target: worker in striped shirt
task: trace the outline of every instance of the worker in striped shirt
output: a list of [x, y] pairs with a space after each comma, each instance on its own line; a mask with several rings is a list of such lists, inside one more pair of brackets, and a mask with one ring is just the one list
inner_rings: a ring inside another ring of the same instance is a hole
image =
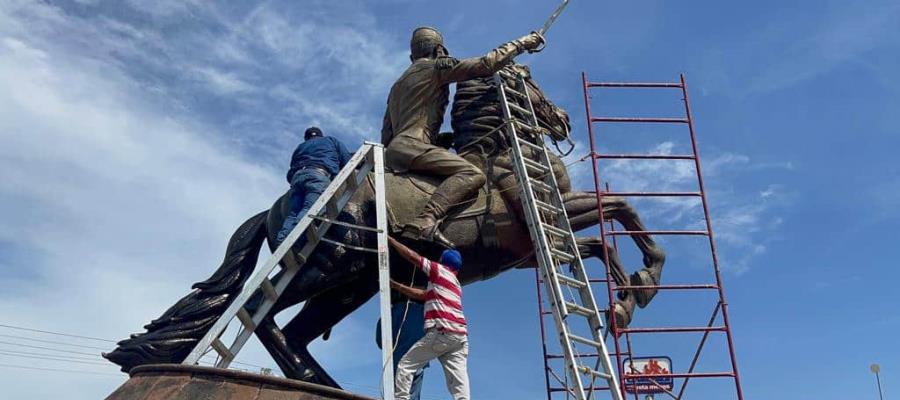
[[468, 345], [466, 323], [462, 308], [462, 298], [461, 286], [456, 276], [462, 265], [462, 259], [458, 250], [445, 250], [442, 254], [439, 262], [428, 260], [393, 238], [389, 238], [390, 243], [401, 256], [412, 263], [428, 276], [428, 284], [425, 290], [410, 287], [391, 281], [391, 287], [410, 298], [425, 301], [425, 334], [401, 359], [397, 368], [395, 395], [396, 400], [408, 400], [413, 377], [416, 372], [431, 360], [437, 358], [440, 362], [443, 368], [448, 388], [454, 400], [470, 400], [470, 394], [467, 369]]

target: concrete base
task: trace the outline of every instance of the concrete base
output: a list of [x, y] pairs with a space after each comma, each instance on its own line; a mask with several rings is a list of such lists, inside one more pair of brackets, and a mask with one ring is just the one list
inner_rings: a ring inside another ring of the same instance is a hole
[[320, 385], [287, 379], [217, 368], [171, 364], [137, 366], [130, 372], [131, 378], [109, 396], [105, 400], [268, 400], [375, 400], [371, 398]]

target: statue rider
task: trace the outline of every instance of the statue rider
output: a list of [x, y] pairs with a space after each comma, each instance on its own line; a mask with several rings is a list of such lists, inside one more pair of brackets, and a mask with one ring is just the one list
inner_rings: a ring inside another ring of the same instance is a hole
[[449, 56], [441, 34], [434, 28], [420, 27], [413, 32], [411, 42], [411, 65], [392, 86], [388, 99], [382, 132], [382, 142], [386, 147], [385, 157], [387, 166], [397, 172], [412, 171], [444, 178], [416, 218], [405, 226], [403, 236], [415, 240], [433, 241], [449, 248], [455, 247], [437, 228], [451, 207], [471, 198], [485, 182], [486, 177], [479, 168], [452, 152], [436, 144], [445, 111], [449, 101], [449, 83], [492, 75], [524, 51], [538, 48], [545, 40], [537, 33], [532, 33], [494, 49], [484, 56], [460, 60]]

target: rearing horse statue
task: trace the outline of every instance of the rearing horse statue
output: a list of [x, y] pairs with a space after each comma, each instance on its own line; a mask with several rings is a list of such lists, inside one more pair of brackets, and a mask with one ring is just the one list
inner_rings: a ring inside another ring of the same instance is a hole
[[[458, 205], [442, 223], [442, 231], [457, 247], [466, 261], [458, 276], [463, 285], [486, 279], [511, 269], [532, 267], [536, 264], [529, 234], [523, 216], [511, 164], [508, 144], [503, 135], [496, 89], [488, 77], [460, 83], [453, 103], [452, 122], [456, 135], [453, 145], [459, 153], [475, 164], [484, 168], [489, 181], [476, 198]], [[326, 340], [332, 327], [375, 295], [378, 290], [376, 255], [355, 251], [348, 246], [375, 247], [376, 238], [371, 232], [333, 228], [326, 237], [349, 246], [320, 243], [269, 314], [254, 332], [288, 378], [339, 387], [308, 351], [308, 343], [321, 336]], [[117, 348], [104, 356], [127, 371], [137, 365], [181, 362], [230, 304], [254, 269], [263, 241], [274, 251], [275, 237], [287, 212], [288, 193], [278, 199], [271, 208], [250, 218], [239, 227], [229, 242], [223, 263], [208, 280], [193, 285], [194, 290], [145, 327], [147, 331], [119, 342]], [[610, 266], [614, 280], [620, 285], [654, 285], [659, 283], [665, 255], [648, 234], [633, 234], [632, 238], [643, 255], [644, 268], [629, 276], [610, 247], [608, 260], [603, 259], [605, 245], [601, 237], [586, 237], [578, 239], [579, 251], [584, 258], [596, 257]], [[439, 182], [431, 177], [387, 172], [386, 176], [389, 223], [394, 234], [415, 215]], [[571, 225], [576, 231], [597, 225], [600, 217], [594, 192], [572, 192], [565, 166], [557, 157], [554, 171], [560, 184]], [[541, 124], [554, 139], [564, 139], [569, 133], [568, 116], [545, 97], [523, 66], [513, 64], [505, 68], [512, 72], [526, 74], [529, 91]], [[375, 226], [374, 190], [368, 185], [360, 188], [340, 214], [339, 220], [354, 224]], [[605, 218], [618, 221], [630, 231], [645, 231], [635, 210], [622, 199], [604, 196], [602, 211]], [[628, 326], [636, 305], [644, 308], [653, 297], [655, 290], [620, 292], [614, 312], [618, 326]], [[392, 254], [391, 279], [424, 285], [426, 277]], [[305, 301], [300, 312], [280, 330], [276, 327], [274, 316], [289, 307]], [[433, 244], [408, 243], [423, 255], [436, 258], [442, 249]], [[258, 292], [247, 308], [252, 308], [263, 297]]]

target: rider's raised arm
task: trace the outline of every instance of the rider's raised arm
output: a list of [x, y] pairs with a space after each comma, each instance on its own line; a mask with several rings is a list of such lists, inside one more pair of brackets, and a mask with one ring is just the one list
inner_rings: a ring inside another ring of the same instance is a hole
[[414, 251], [393, 238], [389, 236], [389, 242], [402, 257], [406, 259], [427, 274], [430, 272], [428, 263], [423, 262], [424, 258], [420, 255]]
[[450, 57], [438, 57], [435, 66], [439, 79], [444, 83], [458, 82], [491, 75], [501, 69], [515, 57], [524, 51], [538, 48], [543, 42], [543, 38], [535, 32], [502, 45], [483, 56], [460, 60]]

